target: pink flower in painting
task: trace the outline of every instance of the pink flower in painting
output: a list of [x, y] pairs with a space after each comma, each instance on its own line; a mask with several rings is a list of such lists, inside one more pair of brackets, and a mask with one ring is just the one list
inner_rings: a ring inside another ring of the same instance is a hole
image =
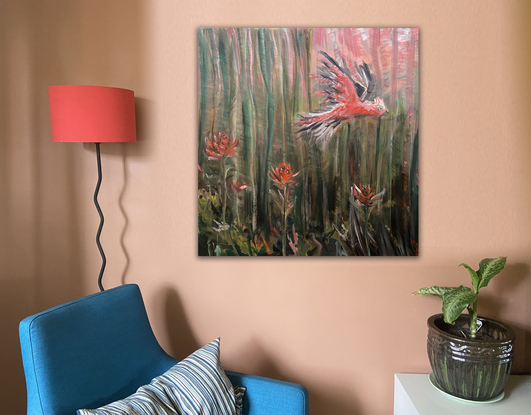
[[241, 182], [241, 177], [237, 177], [239, 178], [235, 181], [228, 181], [229, 184], [232, 188], [235, 193], [238, 193], [243, 190], [251, 187], [249, 184]]
[[379, 200], [383, 197], [385, 193], [385, 189], [381, 192], [375, 195], [372, 191], [371, 185], [360, 185], [360, 188], [353, 184], [352, 190], [355, 202], [361, 207], [372, 207]]
[[297, 184], [295, 180], [293, 180], [300, 172], [294, 173], [291, 168], [291, 164], [286, 164], [284, 161], [278, 164], [276, 169], [271, 166], [272, 172], [270, 172], [270, 176], [273, 181], [275, 186], [280, 189], [284, 189], [285, 186], [296, 186]]
[[237, 152], [236, 147], [239, 143], [239, 140], [228, 136], [225, 132], [220, 132], [218, 136], [214, 135], [213, 138], [207, 139], [207, 149], [204, 151], [207, 155], [209, 160], [220, 160], [226, 157], [237, 157]]

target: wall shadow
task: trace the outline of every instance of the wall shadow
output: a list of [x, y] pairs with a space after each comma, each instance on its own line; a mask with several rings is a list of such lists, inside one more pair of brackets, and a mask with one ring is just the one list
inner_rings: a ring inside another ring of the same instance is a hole
[[522, 263], [516, 263], [507, 265], [500, 275], [494, 277], [490, 282], [488, 288], [483, 288], [479, 296], [478, 302], [481, 307], [479, 312], [492, 318], [502, 320], [505, 310], [516, 293], [520, 292], [527, 282], [530, 269], [528, 264]]
[[126, 278], [130, 263], [130, 258], [127, 249], [125, 239], [129, 223], [129, 217], [128, 217], [124, 201], [125, 196], [129, 181], [128, 177], [127, 160], [124, 149], [122, 154], [123, 176], [124, 177], [123, 184], [118, 200], [119, 209], [124, 219], [124, 224], [120, 236], [120, 245], [122, 249], [125, 260], [125, 263], [121, 278], [122, 284], [126, 284]]
[[[246, 373], [304, 385], [308, 390], [309, 394], [310, 406], [315, 413], [338, 414], [351, 414], [355, 415], [361, 413], [357, 405], [358, 399], [347, 392], [348, 387], [334, 395], [324, 392], [321, 383], [311, 384], [304, 380], [293, 376], [289, 373], [282, 370], [282, 366], [278, 364], [270, 357], [265, 349], [256, 341], [251, 341], [251, 350], [247, 354], [251, 354], [254, 360], [252, 369]], [[194, 335], [181, 299], [177, 291], [172, 288], [167, 288], [163, 295], [165, 319], [165, 323], [170, 345], [166, 352], [178, 360], [182, 360], [198, 349], [203, 346]], [[225, 370], [232, 371], [230, 367], [224, 366]]]
[[[515, 360], [512, 371], [514, 373], [525, 373], [531, 371], [531, 334], [528, 328], [512, 321], [507, 321], [508, 315], [513, 315], [513, 313], [508, 314], [507, 309], [510, 307], [514, 309], [513, 298], [530, 286], [528, 281], [530, 269], [528, 264], [522, 263], [508, 264], [505, 269], [499, 275], [494, 277], [489, 284], [489, 286], [481, 291], [478, 302], [478, 311], [479, 315], [495, 319], [509, 324], [516, 331], [517, 339], [515, 343]], [[529, 293], [525, 290], [526, 300], [529, 298]]]
[[0, 396], [6, 408], [2, 412], [14, 414], [21, 414], [25, 413], [26, 407], [26, 393], [25, 380], [22, 365], [22, 359], [18, 334], [18, 326], [20, 321], [29, 315], [28, 310], [34, 310], [33, 299], [27, 295], [27, 286], [29, 281], [20, 278], [20, 280], [0, 281], [0, 312], [2, 316], [0, 319], [0, 331], [2, 334], [0, 337], [0, 367], [4, 376], [0, 376]]
[[[513, 24], [512, 39], [518, 39], [518, 42], [512, 42], [509, 49], [514, 57], [513, 70], [511, 74], [511, 81], [518, 86], [519, 100], [520, 105], [516, 105], [514, 109], [517, 113], [518, 119], [526, 119], [527, 113], [526, 103], [531, 95], [531, 79], [529, 75], [531, 68], [531, 32], [529, 28], [529, 22], [531, 18], [531, 3], [526, 1], [515, 2], [509, 10], [509, 16]], [[526, 328], [517, 329], [516, 350], [517, 355], [523, 354], [523, 373], [531, 373], [531, 281], [526, 281], [526, 306], [522, 307], [526, 310], [525, 316]], [[520, 176], [522, 191], [528, 193], [531, 183], [531, 164], [529, 160], [531, 153], [531, 142], [527, 139], [531, 132], [531, 124], [522, 122], [519, 132], [518, 160], [514, 163], [524, 166], [523, 172]]]
[[166, 352], [176, 359], [181, 360], [185, 358], [198, 349], [203, 346], [197, 340], [190, 325], [184, 308], [181, 300], [176, 290], [172, 288], [168, 288], [164, 294], [165, 325], [167, 329], [170, 347]]
[[74, 2], [67, 0], [21, 0], [16, 2], [3, 2], [0, 17], [0, 125], [0, 243], [0, 310], [2, 314], [0, 321], [0, 365], [3, 375], [0, 381], [0, 398], [3, 402], [2, 413], [20, 414], [26, 412], [26, 395], [18, 336], [18, 323], [25, 317], [53, 306], [88, 294], [85, 283], [87, 263], [100, 260], [97, 250], [86, 259], [83, 246], [91, 242], [94, 235], [84, 235], [84, 211], [94, 208], [91, 202], [92, 194], [85, 194], [82, 184], [85, 174], [93, 174], [95, 167], [88, 172], [83, 171], [81, 159], [87, 156], [82, 145], [53, 143], [50, 128], [47, 87], [51, 85], [72, 84], [103, 85], [135, 88], [141, 85], [143, 77], [142, 43], [146, 3], [141, 0]]
[[[153, 110], [154, 106], [151, 100], [135, 96], [135, 108], [136, 124], [137, 142], [131, 143], [108, 143], [101, 146], [102, 164], [106, 163], [102, 158], [119, 158], [121, 162], [121, 172], [123, 179], [123, 183], [118, 198], [118, 207], [123, 218], [124, 224], [121, 230], [119, 239], [122, 252], [125, 262], [121, 275], [121, 283], [125, 285], [128, 281], [128, 275], [130, 263], [130, 257], [127, 246], [126, 239], [130, 222], [130, 218], [127, 211], [127, 193], [130, 187], [130, 174], [129, 165], [131, 161], [145, 158], [149, 156], [149, 148], [150, 136], [152, 129]], [[84, 144], [84, 149], [94, 154], [94, 159], [96, 152], [93, 144]]]
[[531, 374], [531, 370], [529, 369], [531, 348], [531, 332], [525, 327], [519, 324], [510, 323], [510, 325], [516, 333], [516, 339], [514, 349], [515, 357], [511, 373], [515, 375], [520, 375]]
[[120, 237], [120, 244], [125, 259], [125, 263], [121, 278], [122, 285], [127, 282], [130, 260], [126, 242], [126, 236], [129, 225], [129, 218], [127, 212], [125, 199], [130, 180], [128, 165], [128, 160], [133, 159], [141, 159], [149, 156], [149, 149], [150, 133], [153, 129], [152, 123], [154, 106], [153, 101], [140, 97], [135, 97], [135, 110], [137, 139], [137, 143], [128, 143], [124, 145], [114, 145], [109, 147], [109, 154], [121, 157], [123, 169], [123, 186], [120, 192], [118, 202], [119, 208], [124, 219], [124, 225]]
[[156, 108], [154, 100], [136, 96], [135, 101], [136, 124], [137, 130], [137, 143], [129, 149], [129, 155], [135, 158], [147, 158], [151, 153], [152, 144], [150, 143], [153, 141], [151, 136], [154, 130], [153, 120], [155, 119], [155, 112]]
[[[361, 401], [351, 393], [351, 388], [347, 385], [343, 388], [335, 388], [332, 393], [323, 388], [325, 381], [313, 383], [305, 379], [294, 376], [291, 371], [286, 371], [282, 369], [282, 365], [275, 361], [267, 351], [261, 345], [258, 341], [251, 339], [251, 341], [246, 342], [248, 350], [245, 350], [245, 356], [253, 356], [253, 366], [249, 371], [241, 370], [238, 371], [250, 374], [299, 384], [303, 385], [308, 390], [310, 407], [312, 413], [321, 414], [350, 414], [354, 415], [361, 414], [358, 402]], [[228, 372], [232, 368], [224, 366]]]

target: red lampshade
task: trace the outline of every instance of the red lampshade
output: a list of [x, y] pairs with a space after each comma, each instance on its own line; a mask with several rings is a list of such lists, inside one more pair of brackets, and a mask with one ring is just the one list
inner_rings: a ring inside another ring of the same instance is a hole
[[52, 134], [53, 141], [60, 142], [90, 142], [94, 143], [115, 142], [136, 142], [136, 131], [134, 97], [134, 91], [118, 88], [94, 86], [62, 85], [48, 87]]

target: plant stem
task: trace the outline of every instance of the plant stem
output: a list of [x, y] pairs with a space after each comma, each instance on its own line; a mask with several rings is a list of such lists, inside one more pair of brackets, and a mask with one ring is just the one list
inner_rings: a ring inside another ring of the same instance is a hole
[[237, 250], [232, 237], [232, 228], [231, 226], [228, 230], [229, 242], [233, 250], [234, 254], [240, 256], [239, 251]]
[[223, 178], [224, 194], [223, 198], [222, 215], [222, 223], [226, 224], [225, 216], [226, 218], [226, 209], [227, 195], [226, 170], [225, 157], [223, 157], [222, 160], [222, 166], [223, 174], [222, 172]]
[[474, 339], [476, 338], [477, 330], [477, 300], [473, 302], [472, 313], [470, 313], [470, 336], [473, 340]]
[[286, 248], [287, 242], [287, 207], [289, 194], [288, 187], [287, 185], [284, 185], [284, 201], [283, 205], [282, 232], [282, 255], [285, 256], [287, 255], [287, 246]]
[[366, 206], [364, 206], [365, 218], [365, 228], [364, 226], [365, 242], [366, 246], [367, 256], [371, 256], [370, 253], [369, 241], [368, 232], [368, 207]]

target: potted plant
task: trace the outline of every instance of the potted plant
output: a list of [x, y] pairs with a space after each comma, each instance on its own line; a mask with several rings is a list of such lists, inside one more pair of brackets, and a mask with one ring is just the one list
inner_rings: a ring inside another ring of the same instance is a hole
[[[431, 316], [428, 320], [428, 354], [435, 382], [443, 391], [460, 398], [476, 401], [486, 401], [496, 398], [502, 393], [509, 376], [514, 358], [514, 343], [516, 335], [513, 329], [507, 325], [495, 320], [477, 316], [477, 300], [480, 289], [486, 287], [492, 278], [505, 267], [506, 257], [483, 259], [479, 264], [479, 269], [475, 271], [465, 263], [459, 264], [468, 270], [471, 278], [473, 290], [462, 285], [458, 287], [446, 287], [434, 286], [422, 288], [413, 294], [426, 295], [436, 295], [442, 299], [442, 314]], [[462, 314], [466, 308], [469, 316]]]

